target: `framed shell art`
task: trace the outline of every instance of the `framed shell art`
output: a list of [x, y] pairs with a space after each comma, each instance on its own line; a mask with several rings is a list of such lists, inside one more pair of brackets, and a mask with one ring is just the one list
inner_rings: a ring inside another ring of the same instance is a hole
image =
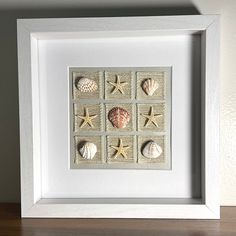
[[220, 218], [219, 195], [219, 118], [218, 85], [219, 17], [211, 15], [195, 15], [189, 16], [117, 17], [51, 19], [19, 19], [17, 25], [19, 85], [21, 164], [21, 217], [52, 218], [141, 218], [216, 219]]
[[71, 169], [84, 168], [132, 168], [171, 169], [170, 138], [171, 114], [171, 67], [151, 67], [149, 68], [69, 68], [70, 92], [71, 149], [70, 162]]

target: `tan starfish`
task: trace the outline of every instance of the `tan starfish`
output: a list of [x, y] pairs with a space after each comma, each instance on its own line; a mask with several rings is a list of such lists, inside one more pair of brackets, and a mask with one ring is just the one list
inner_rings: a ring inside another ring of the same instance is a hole
[[91, 127], [93, 128], [94, 126], [92, 122], [93, 119], [97, 117], [97, 115], [89, 115], [89, 113], [88, 108], [85, 108], [84, 111], [85, 115], [84, 116], [76, 115], [83, 120], [83, 122], [80, 126], [81, 129], [83, 127], [87, 124]]
[[122, 139], [119, 139], [119, 145], [117, 146], [109, 146], [111, 147], [117, 151], [114, 157], [115, 160], [119, 155], [121, 155], [126, 159], [128, 158], [126, 153], [125, 151], [131, 147], [127, 146], [123, 146], [123, 142]]
[[158, 117], [163, 115], [161, 114], [154, 114], [153, 108], [151, 105], [150, 109], [149, 114], [140, 114], [148, 120], [145, 121], [145, 125], [143, 126], [147, 127], [149, 124], [153, 123], [157, 128], [158, 126], [156, 119]]
[[125, 82], [121, 82], [120, 79], [120, 78], [117, 74], [116, 78], [116, 82], [114, 83], [115, 82], [108, 81], [108, 83], [114, 86], [114, 88], [112, 92], [110, 93], [114, 94], [118, 91], [123, 94], [124, 94], [124, 89], [123, 87], [129, 83]]

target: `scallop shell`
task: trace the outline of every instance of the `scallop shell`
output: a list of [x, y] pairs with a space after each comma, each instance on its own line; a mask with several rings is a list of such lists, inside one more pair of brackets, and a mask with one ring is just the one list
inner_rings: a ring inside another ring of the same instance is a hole
[[149, 79], [145, 79], [142, 85], [142, 88], [144, 91], [148, 96], [152, 96], [157, 89], [158, 89], [159, 85], [157, 81], [151, 78], [147, 78]]
[[151, 140], [152, 141], [148, 141], [145, 145], [142, 151], [142, 153], [144, 157], [152, 159], [153, 158], [158, 158], [162, 153], [163, 152], [161, 146], [160, 146], [155, 142]]
[[108, 114], [108, 118], [110, 122], [111, 122], [114, 127], [119, 128], [125, 128], [129, 122], [130, 120], [130, 115], [128, 111], [123, 108], [119, 107], [113, 107], [109, 112]]
[[85, 77], [81, 77], [80, 79], [79, 77], [78, 83], [77, 81], [76, 88], [80, 91], [85, 93], [88, 92], [90, 92], [88, 93], [96, 91], [98, 88], [98, 86], [96, 82], [95, 81]]
[[89, 160], [93, 159], [97, 151], [97, 147], [94, 143], [90, 142], [85, 142], [81, 148], [80, 147], [79, 152], [84, 159], [91, 159]]

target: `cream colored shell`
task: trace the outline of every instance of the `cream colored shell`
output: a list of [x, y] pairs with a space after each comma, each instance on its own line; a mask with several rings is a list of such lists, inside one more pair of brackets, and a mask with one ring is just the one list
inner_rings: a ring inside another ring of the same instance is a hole
[[158, 89], [159, 85], [157, 81], [151, 78], [148, 78], [147, 80], [146, 78], [142, 84], [142, 88], [144, 91], [148, 96], [152, 96], [155, 92]]
[[80, 92], [84, 92], [84, 93], [88, 92], [88, 93], [96, 91], [98, 89], [98, 85], [97, 84], [95, 81], [85, 77], [83, 77], [79, 79], [76, 85], [76, 87]]
[[81, 155], [84, 159], [93, 159], [97, 151], [97, 147], [94, 143], [90, 142], [85, 142], [81, 148], [80, 147], [79, 151]]
[[163, 152], [161, 146], [160, 146], [155, 142], [151, 140], [152, 141], [148, 141], [145, 145], [142, 151], [142, 153], [144, 157], [152, 159], [153, 158], [158, 158], [162, 153]]

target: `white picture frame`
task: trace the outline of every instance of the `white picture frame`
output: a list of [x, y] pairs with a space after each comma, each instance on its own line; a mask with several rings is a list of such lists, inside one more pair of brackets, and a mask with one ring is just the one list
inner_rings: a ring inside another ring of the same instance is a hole
[[[219, 98], [218, 94], [219, 86], [218, 76], [219, 58], [219, 17], [212, 15], [196, 15], [194, 16], [181, 16], [127, 17], [52, 19], [21, 19], [17, 20], [18, 42], [19, 97], [20, 115], [20, 136], [21, 158], [21, 213], [22, 217], [86, 218], [156, 218], [220, 219], [219, 194]], [[125, 34], [133, 37], [140, 36], [140, 33], [147, 36], [162, 35], [201, 34], [201, 87], [202, 95], [201, 128], [202, 132], [201, 141], [201, 187], [202, 195], [201, 199], [171, 199], [147, 198], [80, 198], [46, 199], [41, 197], [41, 172], [40, 127], [40, 122], [38, 66], [38, 60], [37, 41], [43, 39], [58, 39], [96, 36], [111, 37], [121, 37]]]

